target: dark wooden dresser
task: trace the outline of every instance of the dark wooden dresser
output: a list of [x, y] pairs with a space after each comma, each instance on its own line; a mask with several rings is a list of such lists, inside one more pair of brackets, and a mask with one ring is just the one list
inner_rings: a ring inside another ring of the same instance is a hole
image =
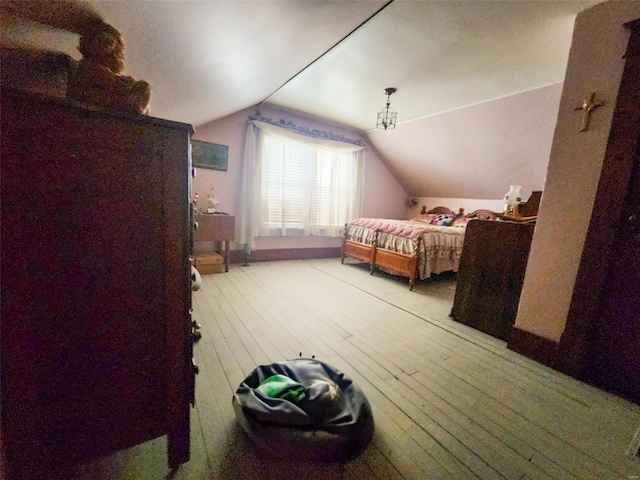
[[457, 275], [457, 284], [451, 316], [456, 320], [469, 325], [498, 338], [507, 340], [515, 320], [527, 262], [534, 229], [534, 225], [514, 222], [473, 220], [466, 227], [464, 246]]
[[189, 191], [191, 126], [143, 116], [111, 114], [76, 106], [65, 101], [4, 88], [2, 92], [1, 131], [1, 337], [3, 475], [8, 480], [44, 478], [53, 464], [76, 463], [166, 435], [168, 443], [168, 463], [171, 468], [189, 460], [189, 416], [194, 390], [194, 370], [192, 362]]

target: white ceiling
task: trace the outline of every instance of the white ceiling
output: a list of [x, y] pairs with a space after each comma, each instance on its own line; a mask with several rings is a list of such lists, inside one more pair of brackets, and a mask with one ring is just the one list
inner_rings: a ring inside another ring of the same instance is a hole
[[386, 99], [382, 89], [395, 86], [398, 90], [391, 98], [391, 105], [398, 113], [398, 122], [404, 122], [441, 112], [506, 96], [563, 81], [576, 11], [596, 2], [530, 1], [424, 1], [396, 0], [332, 51], [271, 96], [268, 102], [304, 111], [364, 130], [375, 128], [376, 113], [384, 106]]
[[[602, 0], [419, 1], [415, 0], [317, 0], [107, 1], [85, 1], [124, 34], [127, 74], [152, 83], [151, 115], [189, 123], [196, 127], [265, 101], [364, 132], [375, 129], [376, 114], [385, 105], [384, 87], [397, 87], [390, 104], [398, 113], [398, 126], [439, 113], [563, 82], [576, 13]], [[385, 152], [385, 161], [410, 194], [421, 194], [401, 180], [410, 176], [402, 165], [401, 151], [394, 155], [384, 144], [384, 135], [368, 135], [376, 151]], [[76, 39], [66, 50], [75, 51]]]
[[384, 87], [399, 88], [390, 101], [402, 122], [563, 81], [575, 13], [599, 1], [521, 1], [434, 1], [394, 0], [340, 1], [216, 1], [90, 1], [97, 11], [124, 34], [129, 75], [149, 81], [153, 87], [153, 115], [199, 125], [264, 101], [304, 112], [364, 131], [375, 127], [376, 114], [385, 104]]
[[88, 1], [106, 20], [120, 30], [125, 39], [127, 72], [132, 76], [150, 81], [152, 88], [152, 115], [185, 122], [198, 126], [262, 102], [376, 12], [387, 0], [347, 1], [299, 1], [295, 0], [253, 1], [215, 1]]

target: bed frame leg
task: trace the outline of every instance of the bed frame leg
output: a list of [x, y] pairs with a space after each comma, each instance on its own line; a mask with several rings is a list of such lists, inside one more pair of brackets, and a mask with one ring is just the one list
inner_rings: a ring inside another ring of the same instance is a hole
[[409, 281], [409, 291], [412, 291], [415, 283], [415, 278], [410, 278]]

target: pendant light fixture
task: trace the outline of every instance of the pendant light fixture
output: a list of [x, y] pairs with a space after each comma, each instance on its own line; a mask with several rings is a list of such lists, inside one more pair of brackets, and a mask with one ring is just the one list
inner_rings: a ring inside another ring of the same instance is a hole
[[386, 130], [389, 129], [394, 129], [396, 125], [396, 121], [397, 113], [390, 106], [390, 96], [398, 90], [392, 87], [389, 87], [384, 89], [385, 94], [387, 95], [387, 100], [386, 107], [381, 110], [378, 114], [377, 119], [377, 128]]

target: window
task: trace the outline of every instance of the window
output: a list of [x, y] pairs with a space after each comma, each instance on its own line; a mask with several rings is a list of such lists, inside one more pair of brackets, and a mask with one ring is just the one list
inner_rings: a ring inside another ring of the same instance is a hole
[[339, 235], [345, 223], [351, 219], [354, 197], [359, 191], [356, 152], [315, 145], [272, 134], [265, 134], [263, 144], [262, 179], [262, 199], [267, 208], [263, 210], [262, 222], [269, 231], [269, 235], [282, 235], [309, 234], [335, 236]]
[[256, 237], [294, 235], [342, 236], [345, 223], [360, 216], [361, 212], [364, 156], [364, 146], [340, 139], [316, 138], [263, 121], [251, 120], [248, 124], [243, 161], [237, 221], [237, 242], [244, 246], [245, 251], [256, 250]]
[[304, 144], [288, 141], [284, 138], [266, 134], [264, 144], [263, 179], [263, 193], [267, 207], [267, 218], [263, 219], [271, 230], [280, 228], [304, 230], [310, 203], [310, 194], [312, 186], [312, 149]]

